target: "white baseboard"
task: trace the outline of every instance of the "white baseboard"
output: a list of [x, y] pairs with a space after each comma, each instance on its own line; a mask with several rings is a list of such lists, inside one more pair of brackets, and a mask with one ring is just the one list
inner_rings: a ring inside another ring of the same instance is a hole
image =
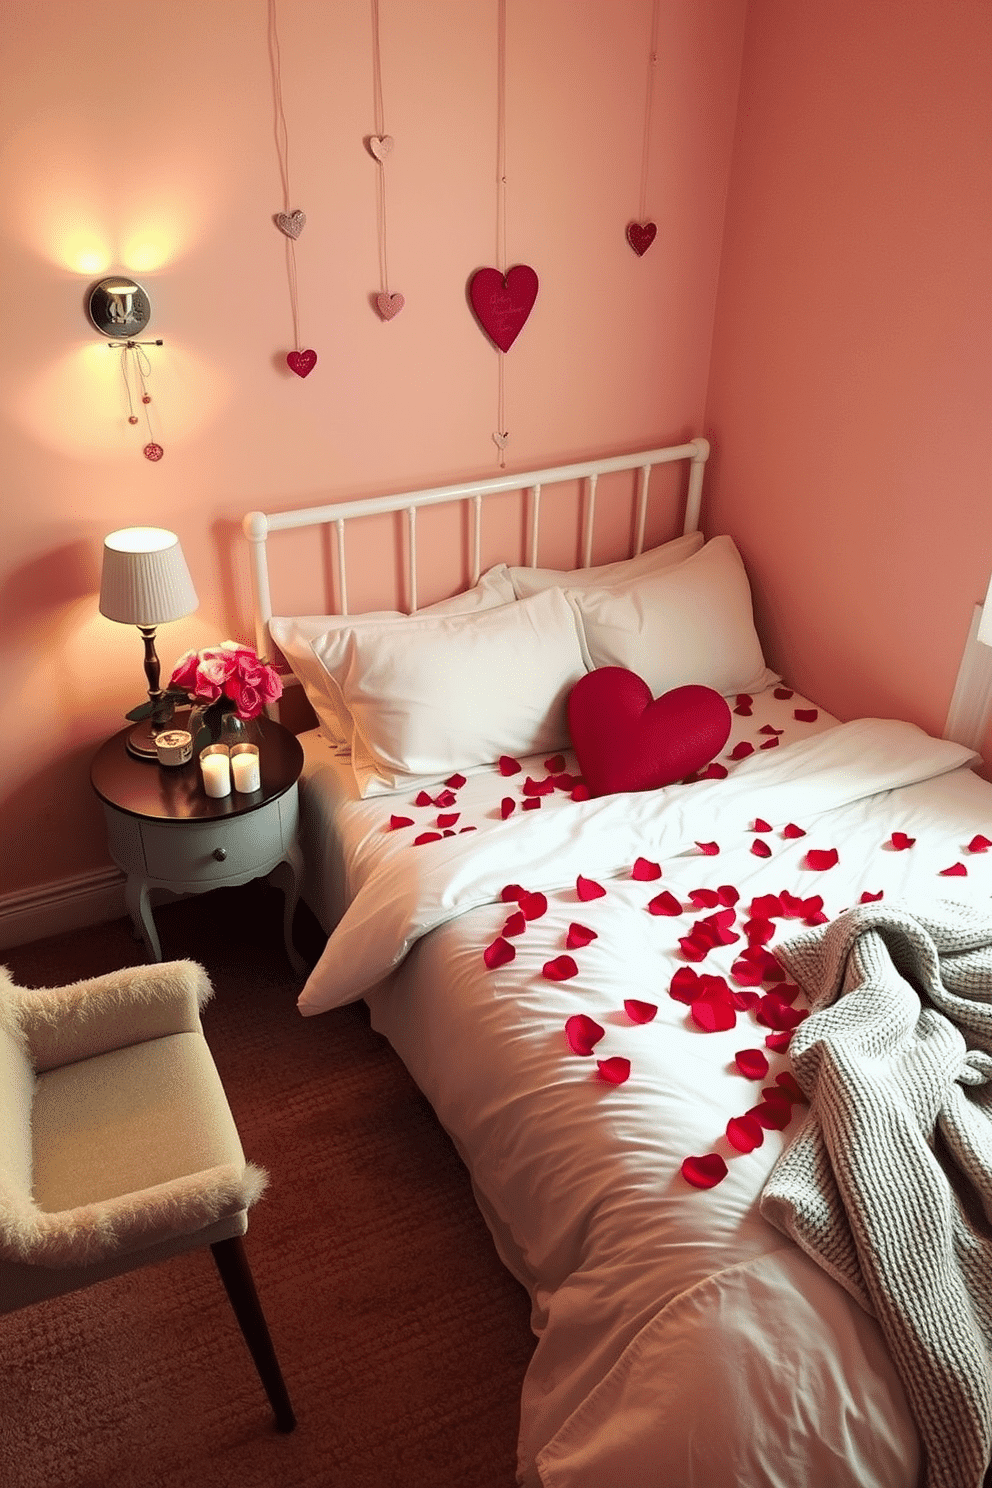
[[0, 895], [0, 951], [42, 938], [123, 917], [127, 914], [124, 898], [124, 878], [118, 869], [108, 867], [32, 888]]

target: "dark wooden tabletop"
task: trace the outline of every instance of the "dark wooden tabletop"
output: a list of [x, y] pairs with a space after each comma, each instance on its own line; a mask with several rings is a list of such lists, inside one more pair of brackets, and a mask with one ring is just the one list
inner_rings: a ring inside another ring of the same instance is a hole
[[259, 745], [261, 788], [250, 795], [232, 791], [228, 797], [214, 799], [205, 794], [197, 756], [184, 766], [170, 767], [132, 757], [124, 747], [133, 725], [112, 736], [98, 751], [91, 766], [91, 781], [97, 796], [116, 809], [139, 818], [166, 821], [212, 820], [247, 814], [288, 791], [298, 779], [303, 765], [303, 751], [296, 736], [277, 723], [262, 716], [248, 724], [250, 741]]

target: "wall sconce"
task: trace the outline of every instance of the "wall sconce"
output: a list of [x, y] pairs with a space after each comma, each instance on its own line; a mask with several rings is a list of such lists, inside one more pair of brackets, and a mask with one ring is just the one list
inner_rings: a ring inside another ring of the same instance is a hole
[[132, 338], [141, 334], [150, 322], [151, 310], [148, 294], [140, 285], [125, 276], [117, 275], [103, 279], [92, 286], [88, 294], [87, 311], [93, 326], [103, 334], [109, 336]]

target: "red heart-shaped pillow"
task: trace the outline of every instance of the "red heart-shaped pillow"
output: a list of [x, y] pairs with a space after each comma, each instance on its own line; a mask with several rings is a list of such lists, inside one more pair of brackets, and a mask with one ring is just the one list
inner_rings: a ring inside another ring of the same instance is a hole
[[732, 719], [728, 702], [714, 689], [694, 684], [678, 687], [653, 700], [648, 686], [638, 675], [622, 667], [601, 667], [583, 676], [569, 694], [568, 713], [572, 741], [581, 770], [593, 798], [615, 792], [653, 790], [685, 778], [710, 762], [728, 740]]

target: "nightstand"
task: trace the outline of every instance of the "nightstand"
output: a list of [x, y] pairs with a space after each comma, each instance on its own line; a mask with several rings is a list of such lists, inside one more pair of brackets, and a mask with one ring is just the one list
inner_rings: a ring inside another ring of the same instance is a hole
[[130, 727], [113, 736], [98, 750], [91, 768], [91, 782], [105, 809], [110, 857], [126, 874], [125, 901], [133, 923], [153, 960], [162, 961], [161, 948], [152, 913], [151, 892], [162, 889], [176, 895], [202, 893], [218, 887], [238, 886], [258, 877], [270, 877], [284, 892], [283, 934], [287, 953], [294, 970], [302, 975], [307, 968], [292, 943], [292, 926], [302, 875], [302, 857], [298, 844], [298, 780], [303, 766], [303, 750], [295, 736], [282, 726], [263, 717], [252, 722], [253, 738], [260, 748], [261, 788], [250, 795], [234, 792], [218, 800], [205, 795], [197, 758], [177, 768], [131, 757], [125, 747]]

